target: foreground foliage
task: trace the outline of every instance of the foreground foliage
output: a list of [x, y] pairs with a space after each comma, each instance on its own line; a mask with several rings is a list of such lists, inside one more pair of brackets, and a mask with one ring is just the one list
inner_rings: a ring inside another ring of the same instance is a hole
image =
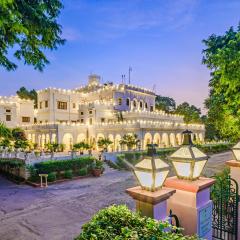
[[49, 49], [50, 50], [57, 49], [58, 45], [63, 45], [64, 41], [61, 37], [61, 27], [56, 20], [63, 6], [60, 0], [44, 0], [40, 1], [20, 0], [0, 0], [0, 7], [0, 63], [6, 70], [15, 70], [17, 66], [9, 55], [9, 51], [12, 47], [14, 51], [13, 56], [19, 60], [24, 60], [24, 64], [33, 65], [35, 69], [42, 71], [45, 66], [49, 62], [44, 53], [43, 50]]
[[237, 140], [240, 136], [240, 110], [239, 106], [240, 102], [240, 95], [239, 93], [240, 87], [240, 24], [235, 31], [232, 26], [225, 34], [218, 36], [213, 34], [207, 39], [203, 41], [206, 47], [203, 51], [203, 63], [211, 70], [211, 78], [209, 82], [210, 92], [209, 97], [205, 102], [205, 104], [208, 109], [208, 124], [216, 129], [216, 133], [220, 135], [220, 137], [233, 140]]
[[114, 205], [107, 208], [100, 210], [92, 219], [89, 223], [85, 224], [82, 228], [82, 232], [75, 240], [124, 240], [130, 239], [135, 240], [139, 239], [144, 240], [156, 240], [160, 239], [165, 240], [194, 240], [199, 239], [196, 237], [186, 237], [179, 233], [179, 234], [163, 231], [172, 227], [172, 226], [165, 222], [157, 221], [151, 218], [141, 217], [140, 215], [129, 210], [126, 206], [122, 205], [116, 206]]

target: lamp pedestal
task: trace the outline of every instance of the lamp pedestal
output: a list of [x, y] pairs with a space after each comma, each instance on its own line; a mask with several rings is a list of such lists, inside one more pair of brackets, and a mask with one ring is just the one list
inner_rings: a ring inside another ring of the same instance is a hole
[[180, 227], [184, 228], [183, 234], [188, 235], [192, 235], [196, 234], [200, 237], [208, 240], [212, 239], [212, 202], [210, 199], [210, 187], [214, 184], [215, 180], [208, 178], [200, 178], [196, 181], [184, 180], [179, 179], [176, 177], [171, 177], [166, 179], [164, 186], [171, 188], [176, 189], [176, 193], [167, 201], [168, 212], [171, 208], [172, 212], [177, 215], [180, 223]]
[[240, 197], [240, 161], [234, 160], [229, 160], [231, 161], [227, 161], [226, 164], [227, 165], [230, 167], [230, 174], [231, 178], [235, 180], [238, 184], [239, 188], [238, 186], [238, 194]]
[[167, 199], [173, 195], [176, 191], [176, 190], [163, 187], [163, 188], [159, 190], [154, 192], [149, 192], [151, 191], [144, 190], [143, 190], [140, 186], [127, 189], [126, 191], [136, 202], [136, 210], [139, 211], [142, 216], [145, 216], [153, 218], [157, 220], [166, 220], [168, 216], [167, 207]]

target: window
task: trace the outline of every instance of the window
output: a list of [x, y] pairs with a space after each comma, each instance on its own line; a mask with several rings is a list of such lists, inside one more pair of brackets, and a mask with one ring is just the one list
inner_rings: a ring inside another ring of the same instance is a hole
[[11, 121], [11, 115], [6, 115], [6, 121]]
[[84, 112], [82, 112], [79, 114], [84, 115]]
[[146, 102], [145, 104], [145, 108], [147, 109], [148, 108], [148, 104]]
[[150, 111], [153, 112], [153, 106], [150, 106]]
[[105, 122], [105, 118], [101, 118], [101, 123], [104, 123]]
[[136, 104], [136, 100], [133, 100], [133, 106], [136, 107], [137, 103]]
[[37, 118], [34, 117], [34, 123], [37, 123]]
[[78, 121], [73, 120], [70, 122], [75, 123]]
[[92, 121], [93, 122], [91, 117], [90, 119], [89, 117], [89, 124], [92, 125]]
[[122, 105], [122, 98], [118, 98], [118, 105]]
[[43, 121], [39, 121], [40, 125], [42, 122]]
[[89, 112], [89, 114], [92, 114], [93, 113], [91, 109]]
[[29, 122], [30, 122], [30, 117], [22, 117], [22, 122], [26, 122], [24, 123]]
[[140, 108], [143, 108], [143, 102], [141, 100], [139, 104]]
[[81, 119], [80, 122], [83, 123], [84, 123], [84, 119]]
[[57, 103], [57, 107], [58, 109], [67, 110], [67, 102], [58, 101]]
[[130, 101], [128, 97], [126, 100], [126, 105], [129, 106], [130, 105]]
[[6, 109], [6, 112], [9, 113], [12, 111], [10, 109]]
[[76, 107], [76, 103], [73, 103], [72, 106], [75, 110]]
[[42, 102], [39, 102], [39, 108], [42, 109]]
[[48, 101], [45, 101], [45, 108], [48, 108]]

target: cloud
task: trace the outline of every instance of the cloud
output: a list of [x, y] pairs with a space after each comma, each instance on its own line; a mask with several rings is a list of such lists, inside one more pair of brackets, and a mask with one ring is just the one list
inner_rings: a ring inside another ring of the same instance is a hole
[[84, 0], [69, 0], [65, 3], [70, 15], [72, 10], [77, 16], [81, 16], [79, 22], [84, 22], [88, 27], [81, 32], [82, 36], [71, 29], [67, 29], [65, 33], [67, 39], [72, 41], [81, 39], [90, 41], [94, 40], [111, 40], [125, 35], [131, 32], [142, 30], [147, 30], [153, 28], [160, 28], [163, 30], [181, 30], [190, 24], [194, 19], [195, 10], [201, 0], [128, 0], [130, 1], [120, 0], [109, 1], [103, 0], [94, 1]]

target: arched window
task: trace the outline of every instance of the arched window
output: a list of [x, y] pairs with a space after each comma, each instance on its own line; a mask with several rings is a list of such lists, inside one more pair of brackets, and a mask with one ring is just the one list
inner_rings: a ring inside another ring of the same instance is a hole
[[142, 110], [143, 107], [143, 103], [144, 102], [140, 101], [139, 105]]
[[145, 107], [147, 110], [148, 106], [147, 101], [145, 104]]
[[129, 106], [130, 104], [130, 99], [128, 97], [126, 100], [126, 105]]
[[118, 98], [118, 105], [122, 105], [122, 98]]
[[136, 107], [137, 105], [137, 104], [136, 100], [133, 100], [133, 106]]

